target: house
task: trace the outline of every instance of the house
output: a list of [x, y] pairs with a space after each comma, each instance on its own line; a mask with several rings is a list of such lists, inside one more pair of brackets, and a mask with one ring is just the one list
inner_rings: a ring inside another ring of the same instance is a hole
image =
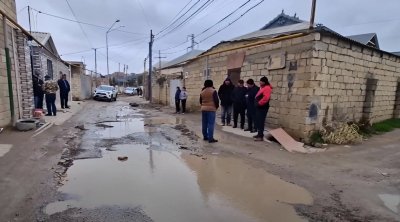
[[[346, 37], [322, 25], [318, 25], [310, 29], [309, 23], [301, 20], [295, 16], [289, 16], [282, 13], [259, 30], [218, 44], [194, 58], [187, 61], [182, 67], [185, 74], [185, 84], [189, 95], [199, 95], [204, 80], [212, 78], [217, 89], [225, 78], [229, 77], [236, 83], [240, 78], [245, 80], [252, 78], [257, 81], [263, 76], [267, 76], [272, 84], [273, 89], [267, 121], [267, 127], [282, 127], [293, 136], [298, 139], [308, 140], [312, 133], [327, 124], [365, 120], [371, 123], [400, 116], [400, 56], [380, 49], [376, 34], [370, 34]], [[189, 96], [187, 103], [188, 107], [193, 110], [199, 110], [198, 96]]]
[[174, 98], [176, 87], [180, 87], [185, 85], [186, 78], [185, 74], [183, 70], [184, 65], [190, 60], [196, 57], [205, 51], [199, 50], [191, 50], [183, 55], [163, 64], [162, 68], [158, 71], [152, 79], [152, 101], [156, 103], [172, 106], [175, 106], [175, 102]]
[[[42, 32], [31, 32], [32, 36], [36, 39], [42, 44], [40, 45], [34, 41], [32, 47], [32, 59], [33, 65], [34, 75], [40, 78], [42, 78], [47, 75], [56, 80], [60, 78], [60, 73], [67, 74], [67, 78], [70, 82], [70, 77], [69, 64], [63, 61], [60, 57], [56, 48], [52, 37], [50, 33]], [[44, 49], [41, 45], [43, 45], [47, 49]]]

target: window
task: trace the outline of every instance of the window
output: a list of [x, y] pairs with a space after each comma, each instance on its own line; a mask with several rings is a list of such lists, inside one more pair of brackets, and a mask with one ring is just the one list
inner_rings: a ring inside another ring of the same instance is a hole
[[50, 76], [51, 79], [53, 79], [53, 68], [52, 61], [48, 59], [47, 60], [47, 75]]

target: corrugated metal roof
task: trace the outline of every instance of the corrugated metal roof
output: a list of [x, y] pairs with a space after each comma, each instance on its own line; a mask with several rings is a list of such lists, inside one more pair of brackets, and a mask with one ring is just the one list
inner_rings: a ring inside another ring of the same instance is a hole
[[205, 51], [202, 50], [193, 50], [189, 52], [170, 61], [163, 65], [163, 69], [178, 66], [186, 62], [187, 61], [196, 57]]
[[253, 39], [270, 37], [297, 32], [310, 29], [309, 28], [309, 23], [307, 22], [304, 22], [296, 24], [290, 25], [269, 29], [264, 30], [260, 30], [247, 34], [234, 38], [228, 41], [229, 42], [234, 41], [249, 40]]
[[362, 43], [362, 44], [366, 45], [377, 35], [374, 33], [365, 33], [367, 34], [363, 34], [347, 36], [346, 37], [358, 42]]
[[260, 30], [263, 30], [277, 27], [278, 26], [283, 26], [300, 23], [306, 22], [304, 21], [299, 19], [296, 15], [292, 16], [290, 16], [284, 13], [284, 11], [283, 10], [281, 14], [280, 14], [268, 23], [261, 28]]

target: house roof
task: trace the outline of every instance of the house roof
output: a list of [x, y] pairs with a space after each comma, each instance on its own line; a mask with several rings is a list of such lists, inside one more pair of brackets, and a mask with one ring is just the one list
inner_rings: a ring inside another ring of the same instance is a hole
[[234, 41], [249, 40], [261, 38], [272, 37], [285, 34], [289, 34], [295, 32], [297, 32], [309, 29], [309, 23], [307, 22], [304, 22], [300, 23], [273, 28], [268, 29], [264, 29], [249, 33], [235, 38], [228, 41], [229, 42]]
[[260, 30], [262, 30], [274, 28], [300, 23], [302, 23], [306, 21], [300, 20], [297, 16], [296, 18], [296, 13], [294, 16], [290, 16], [284, 13], [283, 9], [282, 12], [282, 13], [277, 16], [272, 20], [261, 28]]
[[379, 43], [377, 38], [377, 34], [375, 33], [365, 33], [367, 34], [363, 34], [347, 36], [346, 37], [358, 42], [363, 43], [361, 44], [368, 45], [374, 47], [379, 48]]
[[167, 68], [171, 68], [179, 66], [183, 64], [189, 60], [190, 60], [198, 56], [199, 55], [205, 51], [202, 50], [192, 50], [188, 52], [187, 53], [172, 60], [163, 65], [163, 69]]
[[400, 52], [392, 52], [392, 54], [399, 56], [400, 56]]
[[[51, 51], [59, 57], [59, 55], [56, 48], [53, 40], [50, 33], [42, 32], [31, 32], [31, 35], [39, 41], [42, 45], [47, 46], [47, 43], [49, 43], [50, 48], [46, 48]], [[35, 42], [33, 42], [33, 46], [38, 46], [40, 45]]]

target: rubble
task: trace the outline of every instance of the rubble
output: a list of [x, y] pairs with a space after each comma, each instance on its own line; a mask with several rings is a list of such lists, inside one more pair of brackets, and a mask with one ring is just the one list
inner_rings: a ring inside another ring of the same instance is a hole
[[122, 156], [118, 157], [118, 160], [121, 161], [127, 161], [128, 159], [128, 157], [126, 156]]

